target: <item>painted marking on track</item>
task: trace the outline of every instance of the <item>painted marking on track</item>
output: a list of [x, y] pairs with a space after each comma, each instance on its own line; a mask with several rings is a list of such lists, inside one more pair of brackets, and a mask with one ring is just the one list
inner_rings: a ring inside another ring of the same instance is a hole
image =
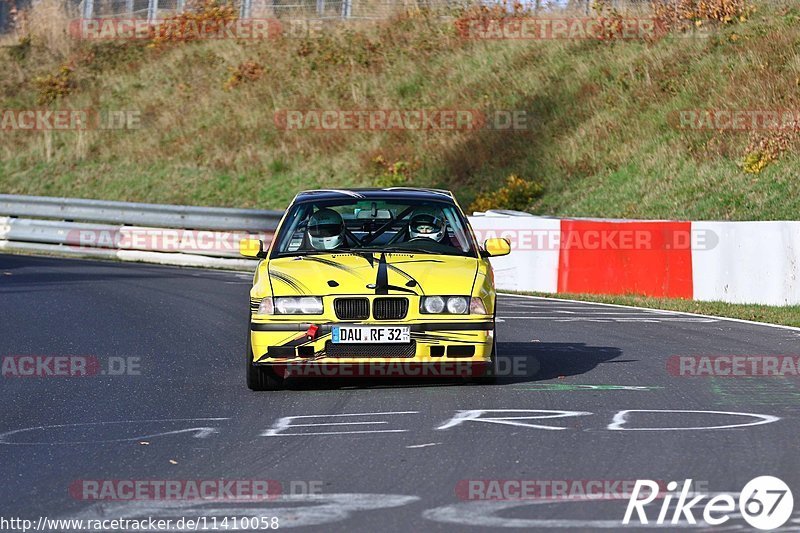
[[425, 444], [413, 445], [406, 446], [406, 448], [411, 449], [415, 449], [422, 448], [439, 445], [443, 443], [437, 442], [435, 443], [429, 443]]
[[692, 313], [688, 312], [659, 310], [637, 306], [605, 303], [599, 302], [589, 302], [564, 298], [547, 297], [519, 294], [507, 293], [503, 292], [497, 294], [507, 297], [522, 299], [526, 299], [532, 302], [552, 302], [557, 304], [568, 303], [579, 304], [583, 305], [590, 304], [594, 306], [600, 306], [630, 309], [645, 311], [665, 311], [680, 316], [708, 318], [723, 322], [735, 322], [739, 323], [772, 328], [784, 330], [791, 333], [792, 337], [800, 337], [800, 327], [781, 325], [727, 317], [706, 315], [698, 313]]
[[567, 310], [590, 311], [598, 310], [598, 307], [587, 306], [567, 305], [556, 306], [554, 305], [539, 305], [517, 304], [510, 304], [503, 302], [497, 303], [499, 311], [515, 310], [513, 311], [526, 310], [536, 311], [543, 310], [553, 310], [558, 309]]
[[[613, 418], [612, 423], [607, 426], [607, 430], [626, 431], [676, 431], [691, 430], [728, 429], [754, 426], [771, 423], [781, 419], [775, 416], [751, 413], [747, 413], [720, 411], [694, 410], [623, 410], [615, 414]], [[718, 426], [673, 427], [661, 428], [634, 428], [622, 427], [627, 424], [630, 413], [685, 413], [708, 414], [738, 416], [742, 416], [761, 419], [756, 421], [742, 424], [734, 424]]]
[[[779, 421], [780, 417], [762, 414], [724, 411], [692, 410], [634, 410], [619, 410], [604, 429], [614, 431], [673, 431], [734, 429], [757, 426]], [[161, 424], [181, 422], [212, 421], [227, 421], [231, 418], [200, 418], [190, 419], [135, 420], [38, 426], [14, 430], [0, 434], [0, 444], [13, 445], [42, 445], [95, 444], [138, 441], [148, 441], [157, 437], [191, 433], [192, 438], [205, 439], [220, 432], [216, 427], [200, 426], [157, 432], [138, 431], [135, 435], [121, 438], [88, 440], [14, 441], [13, 436], [28, 432], [130, 424]], [[576, 411], [529, 409], [476, 409], [456, 411], [452, 417], [433, 430], [445, 430], [470, 422], [478, 422], [540, 430], [564, 430], [576, 428], [529, 423], [532, 420], [546, 420], [593, 415], [596, 413]], [[292, 421], [324, 418], [419, 414], [418, 411], [383, 412], [284, 416], [258, 436], [313, 436], [392, 433], [408, 432], [408, 429], [381, 429], [284, 433], [290, 428], [302, 428], [377, 425], [389, 424], [386, 420], [364, 420], [304, 423], [296, 424]], [[732, 424], [675, 427], [673, 421], [670, 427], [631, 427], [631, 417], [636, 423], [641, 418], [650, 420], [664, 414], [671, 415], [705, 415], [746, 417], [754, 420]], [[565, 384], [539, 384], [540, 388], [520, 388], [516, 390], [573, 390], [649, 390], [658, 387], [632, 386]], [[411, 448], [436, 445], [441, 443], [407, 446]], [[514, 416], [484, 416], [506, 413]], [[652, 416], [633, 415], [647, 413]]]
[[[595, 304], [591, 306], [565, 305], [549, 305], [545, 304], [541, 305], [509, 305], [503, 302], [497, 303], [498, 311], [506, 311], [541, 312], [558, 310], [585, 311], [589, 313], [603, 311], [610, 311], [615, 309], [619, 312], [679, 315], [687, 314], [674, 311], [661, 309], [623, 306], [608, 306]], [[705, 316], [703, 315], [697, 315], [689, 314], [695, 316]]]
[[577, 384], [563, 384], [556, 383], [552, 384], [535, 384], [522, 387], [516, 387], [511, 390], [538, 391], [594, 391], [598, 390], [603, 391], [614, 391], [618, 390], [635, 391], [644, 391], [664, 389], [662, 386], [640, 386], [618, 385], [599, 385]]
[[362, 434], [385, 433], [395, 433], [406, 432], [409, 430], [402, 430], [397, 429], [393, 430], [374, 430], [352, 431], [342, 431], [320, 432], [289, 433], [262, 435], [263, 436], [313, 436], [336, 435]]
[[[569, 428], [554, 426], [549, 426], [520, 422], [523, 420], [549, 419], [580, 416], [586, 416], [594, 414], [589, 412], [523, 409], [487, 409], [485, 410], [460, 410], [448, 421], [436, 428], [438, 430], [445, 430], [467, 422], [479, 422], [547, 430], [564, 430]], [[539, 415], [481, 418], [484, 413], [507, 413], [545, 413]]]
[[[665, 315], [653, 313], [645, 313], [634, 311], [603, 311], [601, 312], [595, 312], [583, 314], [586, 316], [614, 316], [618, 315], [627, 316], [641, 316], [661, 318]], [[558, 313], [564, 313], [577, 314], [571, 311], [555, 311]], [[679, 317], [675, 315], [676, 318], [685, 318], [683, 317]]]
[[86, 444], [123, 442], [141, 440], [146, 440], [161, 436], [166, 436], [187, 433], [192, 433], [194, 438], [204, 439], [219, 432], [218, 428], [205, 426], [186, 428], [176, 430], [152, 433], [147, 432], [130, 437], [111, 439], [83, 440], [73, 441], [42, 441], [12, 442], [7, 439], [13, 435], [35, 431], [45, 431], [57, 429], [128, 424], [163, 424], [180, 422], [217, 421], [226, 421], [230, 418], [189, 418], [187, 419], [134, 420], [81, 423], [37, 426], [10, 431], [0, 434], [0, 444], [11, 445], [51, 445]]
[[649, 322], [653, 323], [668, 322], [699, 323], [713, 323], [720, 321], [712, 318], [696, 318], [677, 316], [673, 317], [659, 316], [642, 316], [620, 317], [601, 317], [595, 318], [592, 316], [564, 317], [566, 316], [504, 316], [503, 319], [507, 320], [511, 319], [516, 320], [548, 320], [556, 322], [596, 322], [600, 323], [621, 322]]
[[364, 430], [317, 432], [289, 433], [284, 433], [285, 430], [296, 427], [309, 427], [339, 425], [363, 425], [386, 424], [389, 422], [383, 421], [329, 422], [325, 423], [293, 424], [293, 420], [300, 419], [335, 417], [371, 416], [388, 415], [418, 414], [418, 411], [404, 411], [400, 412], [382, 412], [360, 413], [329, 414], [317, 415], [298, 415], [279, 418], [272, 427], [262, 432], [260, 436], [266, 437], [285, 436], [332, 435], [358, 434], [375, 433], [396, 433], [410, 431], [406, 429]]
[[710, 388], [715, 397], [714, 404], [719, 405], [732, 406], [750, 406], [754, 405], [771, 406], [797, 406], [800, 402], [800, 388], [795, 377], [747, 377], [732, 380], [728, 377], [712, 377], [710, 381]]
[[[580, 496], [565, 497], [557, 500], [547, 499], [513, 500], [479, 500], [456, 503], [423, 511], [422, 516], [426, 519], [436, 522], [488, 528], [547, 528], [604, 529], [621, 530], [625, 528], [622, 523], [622, 512], [618, 519], [603, 519], [599, 518], [587, 519], [555, 518], [526, 518], [501, 516], [511, 514], [503, 511], [531, 506], [536, 507], [547, 506], [546, 515], [555, 515], [553, 507], [572, 504], [612, 505], [616, 502], [628, 504], [629, 496], [621, 495], [608, 498], [597, 499]], [[644, 524], [631, 524], [632, 529], [654, 528], [671, 530], [680, 528], [703, 529], [709, 526], [701, 522], [692, 524], [685, 520], [681, 520], [676, 523], [658, 524], [654, 521]], [[731, 521], [722, 528], [716, 527], [715, 531], [749, 531], [753, 529], [745, 524], [741, 514], [734, 512], [731, 516]], [[735, 494], [739, 491], [707, 493], [708, 498], [724, 494]], [[677, 505], [673, 503], [668, 507], [672, 509]]]

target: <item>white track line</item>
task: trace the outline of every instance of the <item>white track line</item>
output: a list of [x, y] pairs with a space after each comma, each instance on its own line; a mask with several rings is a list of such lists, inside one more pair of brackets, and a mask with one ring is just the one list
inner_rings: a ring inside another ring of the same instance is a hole
[[[504, 296], [532, 299], [542, 301], [555, 301], [568, 302], [601, 306], [653, 311], [655, 309], [635, 306], [595, 302], [591, 302], [560, 298], [544, 297], [529, 295], [500, 292], [498, 293]], [[707, 318], [768, 327], [787, 330], [796, 332], [800, 332], [800, 328], [791, 326], [758, 322], [741, 319], [719, 316], [705, 315], [703, 314], [677, 311], [659, 310], [670, 313], [682, 315]]]

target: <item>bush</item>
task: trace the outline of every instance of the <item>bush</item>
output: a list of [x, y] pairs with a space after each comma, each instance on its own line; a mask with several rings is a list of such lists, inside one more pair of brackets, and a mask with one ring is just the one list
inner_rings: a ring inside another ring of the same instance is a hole
[[781, 155], [796, 145], [800, 134], [800, 124], [794, 122], [783, 129], [773, 130], [764, 134], [757, 132], [751, 133], [749, 144], [745, 151], [745, 155], [741, 165], [745, 173], [758, 174], [771, 163], [779, 159]]
[[377, 172], [373, 179], [373, 184], [377, 187], [385, 187], [412, 186], [413, 172], [416, 166], [404, 160], [399, 160], [392, 162], [386, 160], [381, 154], [371, 160]]
[[481, 212], [493, 209], [505, 209], [521, 211], [526, 211], [535, 198], [537, 198], [543, 194], [544, 190], [543, 186], [536, 182], [527, 181], [513, 174], [507, 178], [505, 186], [495, 191], [485, 192], [478, 195], [469, 208], [469, 212]]
[[181, 13], [172, 17], [165, 18], [160, 25], [153, 27], [151, 46], [157, 46], [168, 43], [183, 43], [193, 41], [205, 35], [221, 34], [227, 24], [238, 19], [237, 9], [231, 4], [222, 4], [214, 0], [205, 0], [198, 8]]
[[231, 75], [223, 87], [227, 90], [233, 89], [244, 82], [254, 82], [259, 80], [263, 75], [265, 70], [264, 66], [256, 62], [251, 61], [247, 61], [240, 64], [235, 68], [230, 68]]
[[657, 19], [667, 28], [678, 29], [686, 29], [689, 25], [700, 26], [707, 22], [713, 22], [723, 24], [729, 24], [746, 21], [754, 12], [756, 8], [747, 0], [654, 0], [653, 5]]
[[38, 89], [38, 98], [37, 100], [40, 105], [47, 105], [52, 103], [60, 98], [68, 96], [75, 88], [75, 84], [72, 78], [73, 68], [67, 64], [60, 67], [58, 74], [35, 78], [34, 82]]

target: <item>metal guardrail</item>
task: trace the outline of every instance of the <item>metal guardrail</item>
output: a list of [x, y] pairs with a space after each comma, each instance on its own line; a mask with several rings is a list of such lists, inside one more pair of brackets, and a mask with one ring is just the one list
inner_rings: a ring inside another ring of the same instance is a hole
[[260, 210], [136, 203], [83, 199], [10, 195], [0, 194], [0, 216], [9, 216], [91, 222], [103, 222], [115, 224], [135, 225], [155, 227], [214, 230], [238, 230], [257, 231], [274, 230], [283, 215], [283, 211], [264, 211]]
[[169, 264], [252, 270], [255, 261], [242, 258], [238, 252], [239, 239], [253, 237], [269, 242], [284, 212], [270, 211], [119, 202], [113, 201], [26, 196], [0, 195], [0, 250], [23, 252], [39, 252], [82, 257], [98, 257]]

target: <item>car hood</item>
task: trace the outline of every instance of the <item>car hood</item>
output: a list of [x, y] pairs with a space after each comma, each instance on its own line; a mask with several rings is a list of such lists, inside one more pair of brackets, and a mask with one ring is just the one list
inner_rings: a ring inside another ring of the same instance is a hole
[[371, 295], [378, 294], [412, 294], [471, 295], [478, 265], [477, 258], [428, 254], [398, 253], [357, 253], [313, 255], [272, 259], [267, 263], [273, 296], [357, 294]]

